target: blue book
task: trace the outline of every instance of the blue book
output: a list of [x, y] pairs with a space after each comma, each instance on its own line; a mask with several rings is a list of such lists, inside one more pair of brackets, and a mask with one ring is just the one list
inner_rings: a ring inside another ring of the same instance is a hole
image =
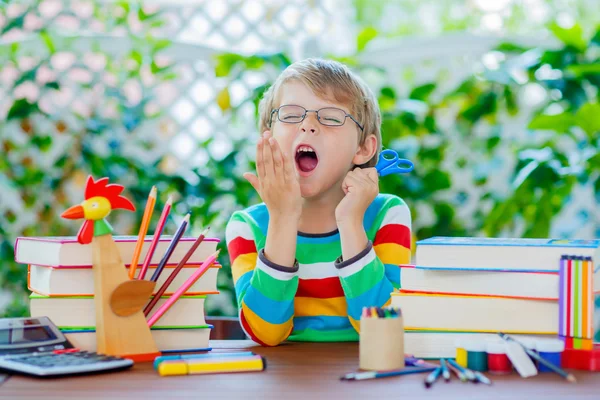
[[561, 255], [589, 256], [593, 257], [596, 269], [600, 260], [600, 240], [560, 239], [502, 238], [454, 237], [433, 237], [417, 242], [416, 255], [416, 264], [423, 268], [434, 269], [467, 270], [488, 270], [522, 272], [557, 272]]

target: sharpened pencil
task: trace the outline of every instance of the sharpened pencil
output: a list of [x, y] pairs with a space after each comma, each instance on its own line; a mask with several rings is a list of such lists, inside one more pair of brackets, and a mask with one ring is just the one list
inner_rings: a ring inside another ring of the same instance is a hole
[[350, 373], [340, 377], [340, 380], [350, 381], [359, 380], [365, 380], [374, 379], [397, 376], [413, 374], [429, 372], [433, 371], [437, 368], [430, 367], [422, 368], [406, 368], [398, 370], [386, 371], [371, 371]]
[[172, 203], [172, 198], [170, 195], [164, 207], [162, 212], [156, 229], [154, 235], [138, 277], [139, 280], [143, 280], [144, 278], [154, 253], [170, 212]]
[[148, 197], [146, 205], [139, 230], [138, 237], [131, 264], [129, 268], [129, 278], [134, 279], [136, 270], [138, 265], [139, 259], [144, 242], [148, 229], [155, 205], [156, 201], [157, 191], [156, 186], [153, 186]]
[[157, 292], [155, 296], [149, 302], [144, 309], [144, 314], [147, 318], [148, 315], [165, 292], [194, 253], [203, 241], [205, 238], [210, 228], [206, 228], [200, 235], [196, 240], [188, 251], [180, 261], [178, 265], [176, 266]]
[[207, 258], [202, 265], [198, 267], [196, 271], [169, 297], [165, 303], [161, 305], [157, 311], [148, 319], [148, 326], [152, 327], [175, 303], [215, 262], [220, 251], [218, 250]]
[[150, 280], [154, 282], [157, 282], [165, 266], [168, 262], [174, 251], [185, 231], [188, 225], [190, 218], [189, 212], [181, 223], [173, 237], [166, 251], [154, 272]]
[[430, 388], [437, 380], [438, 379], [442, 372], [442, 366], [438, 367], [429, 374], [426, 378], [424, 382], [424, 384], [426, 388]]

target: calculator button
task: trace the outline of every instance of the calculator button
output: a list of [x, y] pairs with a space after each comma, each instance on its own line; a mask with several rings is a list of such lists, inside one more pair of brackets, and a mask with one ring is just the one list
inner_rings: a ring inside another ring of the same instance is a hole
[[56, 354], [73, 353], [79, 352], [81, 350], [77, 348], [70, 348], [72, 349], [68, 349], [54, 350], [53, 353]]

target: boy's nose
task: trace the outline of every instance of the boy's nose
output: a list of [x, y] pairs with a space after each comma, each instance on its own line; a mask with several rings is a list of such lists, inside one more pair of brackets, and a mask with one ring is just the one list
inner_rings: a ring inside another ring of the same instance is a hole
[[307, 114], [302, 122], [301, 126], [301, 130], [304, 132], [316, 133], [318, 128], [319, 123], [317, 119], [316, 113], [307, 113]]

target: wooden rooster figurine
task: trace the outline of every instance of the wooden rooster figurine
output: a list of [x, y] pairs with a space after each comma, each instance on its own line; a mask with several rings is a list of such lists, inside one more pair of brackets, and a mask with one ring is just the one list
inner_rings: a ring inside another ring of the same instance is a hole
[[134, 205], [126, 198], [120, 195], [124, 189], [122, 185], [108, 184], [108, 178], [102, 178], [96, 181], [89, 175], [86, 185], [84, 202], [68, 209], [61, 215], [65, 219], [86, 219], [76, 237], [81, 244], [92, 244], [92, 261], [94, 276], [94, 289], [96, 320], [97, 352], [131, 358], [137, 361], [151, 361], [159, 354], [142, 310], [152, 293], [155, 283], [141, 280], [129, 280], [127, 271], [121, 259], [119, 251], [112, 237], [112, 227], [105, 219], [113, 209], [135, 210]]

